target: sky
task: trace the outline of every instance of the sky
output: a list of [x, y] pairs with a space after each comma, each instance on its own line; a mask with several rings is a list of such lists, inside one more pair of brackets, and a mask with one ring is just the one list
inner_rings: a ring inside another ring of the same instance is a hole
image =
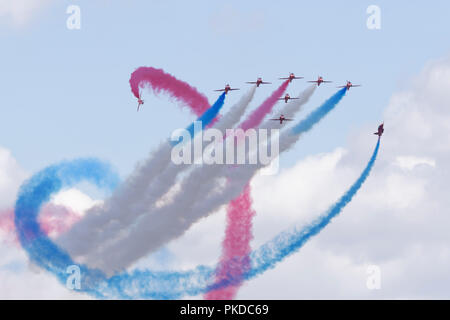
[[[259, 88], [252, 104], [254, 108], [273, 91], [278, 78], [293, 72], [311, 81], [321, 75], [334, 83], [320, 86], [299, 118], [327, 99], [346, 79], [363, 86], [350, 90], [338, 110], [334, 111], [289, 152], [281, 157], [282, 174], [272, 177], [259, 177], [253, 180], [255, 207], [258, 213], [255, 223], [255, 246], [295, 221], [305, 222], [327, 208], [348, 186], [365, 164], [374, 143], [372, 133], [383, 119], [386, 124], [386, 146], [382, 146], [378, 169], [357, 198], [334, 224], [286, 262], [244, 286], [237, 298], [449, 298], [445, 287], [450, 281], [444, 270], [450, 263], [449, 239], [436, 223], [444, 225], [447, 200], [443, 193], [449, 169], [446, 145], [450, 130], [443, 120], [449, 117], [450, 98], [446, 90], [449, 80], [449, 1], [344, 1], [301, 2], [297, 1], [111, 1], [0, 0], [1, 71], [0, 82], [0, 171], [1, 206], [14, 204], [14, 192], [26, 176], [63, 159], [93, 156], [109, 161], [122, 177], [126, 177], [141, 160], [176, 128], [183, 128], [195, 118], [186, 109], [181, 110], [165, 97], [144, 92], [145, 103], [138, 112], [128, 81], [131, 73], [139, 66], [158, 67], [193, 85], [212, 102], [219, 96], [214, 90], [228, 84], [243, 89], [259, 75], [274, 85]], [[193, 227], [182, 239], [169, 244], [167, 255], [155, 262], [152, 257], [142, 263], [175, 267], [215, 262], [218, 258], [221, 233], [209, 231], [224, 225], [225, 216], [222, 209], [217, 215]], [[35, 269], [29, 276], [37, 287], [25, 294], [17, 284], [19, 278], [0, 270], [3, 287], [15, 287], [15, 297], [75, 297]], [[370, 292], [365, 286], [367, 264], [377, 264], [385, 271], [387, 287]], [[81, 8], [81, 30], [68, 30], [66, 8], [74, 3]], [[366, 25], [368, 6], [373, 4], [381, 8], [381, 30], [369, 30]], [[27, 258], [14, 247], [3, 245], [8, 258], [0, 269]], [[289, 85], [288, 92], [294, 96], [307, 87], [303, 79]], [[241, 97], [238, 91], [228, 94], [223, 113]], [[192, 255], [186, 247], [200, 244], [205, 248]], [[39, 289], [40, 283], [53, 283], [47, 294]]]

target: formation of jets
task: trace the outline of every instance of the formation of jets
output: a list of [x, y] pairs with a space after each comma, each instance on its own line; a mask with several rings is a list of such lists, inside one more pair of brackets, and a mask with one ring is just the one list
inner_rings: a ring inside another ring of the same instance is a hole
[[[317, 80], [310, 80], [306, 82], [311, 83], [316, 83], [318, 87], [319, 86], [323, 83], [330, 83], [333, 81], [324, 80], [323, 76], [318, 76]], [[262, 84], [271, 84], [271, 82], [266, 82], [260, 77], [258, 77], [256, 81], [250, 81], [245, 83], [250, 84], [254, 84], [258, 87]], [[283, 80], [289, 80], [290, 83], [294, 80], [298, 79], [302, 79], [305, 77], [299, 77], [294, 74], [295, 73], [290, 73], [288, 77], [282, 77], [278, 79]], [[233, 88], [228, 84], [222, 89], [218, 89], [213, 91], [221, 92], [225, 92], [226, 95], [229, 91], [240, 90], [239, 88]], [[362, 85], [355, 85], [351, 83], [353, 82], [347, 81], [346, 85], [340, 86], [337, 87], [340, 88], [347, 88], [348, 91], [351, 87], [358, 87]], [[281, 100], [285, 100], [286, 104], [290, 99], [298, 99], [296, 98], [291, 98], [287, 93], [284, 98], [280, 99]]]
[[[318, 76], [317, 80], [310, 80], [306, 82], [311, 83], [316, 83], [318, 87], [323, 83], [330, 83], [333, 81], [324, 80], [323, 76]], [[224, 88], [215, 90], [213, 91], [221, 92], [225, 92], [226, 95], [230, 91], [241, 90], [238, 88], [233, 88], [227, 83]], [[266, 82], [259, 76], [256, 81], [250, 81], [245, 83], [250, 84], [256, 84], [256, 87], [258, 87], [262, 84], [271, 84], [271, 82]], [[282, 77], [278, 79], [283, 80], [289, 80], [289, 82], [298, 79], [302, 79], [305, 77], [297, 77], [294, 73], [290, 73], [288, 77]], [[362, 85], [356, 85], [351, 82], [347, 80], [346, 84], [341, 86], [337, 86], [337, 88], [346, 88], [347, 91], [349, 91], [351, 87], [359, 87]], [[286, 118], [282, 113], [280, 116], [281, 117], [269, 119], [277, 122], [278, 120], [281, 125], [285, 121], [292, 121], [293, 119]], [[384, 132], [384, 122], [378, 128], [377, 132], [373, 133], [380, 138]], [[300, 99], [298, 98], [294, 98], [290, 97], [290, 95], [286, 93], [284, 97], [277, 100], [284, 100], [286, 104], [290, 100]], [[139, 111], [140, 106], [144, 104], [144, 99], [143, 101], [140, 96], [138, 99], [138, 105], [137, 110]]]

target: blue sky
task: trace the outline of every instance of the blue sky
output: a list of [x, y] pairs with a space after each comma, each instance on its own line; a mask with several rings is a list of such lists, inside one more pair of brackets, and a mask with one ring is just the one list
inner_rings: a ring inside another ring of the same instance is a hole
[[[422, 1], [281, 1], [100, 1], [75, 0], [55, 2], [41, 10], [24, 26], [16, 26], [3, 19], [0, 23], [1, 50], [0, 145], [12, 151], [13, 155], [26, 170], [33, 172], [59, 160], [85, 156], [94, 156], [110, 161], [124, 177], [134, 165], [175, 129], [185, 127], [194, 117], [165, 98], [144, 94], [146, 102], [141, 112], [136, 113], [136, 100], [131, 93], [128, 82], [131, 71], [140, 66], [160, 67], [195, 86], [213, 102], [219, 96], [213, 91], [227, 83], [246, 89], [245, 82], [261, 76], [275, 85], [259, 88], [252, 106], [256, 106], [275, 89], [276, 79], [293, 71], [311, 81], [319, 75], [334, 81], [333, 85], [321, 86], [305, 109], [309, 111], [335, 92], [335, 85], [342, 84], [348, 79], [364, 86], [350, 91], [338, 108], [323, 121], [288, 154], [282, 157], [282, 164], [289, 165], [308, 154], [329, 151], [338, 146], [345, 146], [348, 135], [367, 123], [375, 128], [383, 117], [383, 111], [392, 92], [407, 85], [408, 79], [419, 71], [427, 61], [448, 54], [450, 45], [448, 40], [450, 3], [442, 0], [429, 3]], [[75, 3], [81, 7], [82, 30], [67, 30], [66, 25], [66, 7]], [[376, 3], [381, 9], [381, 30], [368, 30], [366, 26], [366, 7]], [[295, 95], [306, 86], [304, 80], [292, 83], [287, 92]], [[238, 99], [241, 92], [228, 94], [224, 111]]]

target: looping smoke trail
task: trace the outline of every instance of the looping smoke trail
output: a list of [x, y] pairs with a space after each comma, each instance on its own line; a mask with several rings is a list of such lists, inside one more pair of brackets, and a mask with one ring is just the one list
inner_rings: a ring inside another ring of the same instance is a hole
[[[148, 270], [137, 270], [130, 273], [122, 273], [109, 278], [97, 270], [81, 265], [82, 283], [81, 291], [99, 298], [139, 298], [168, 299], [178, 298], [184, 295], [196, 295], [223, 288], [241, 281], [241, 278], [248, 280], [275, 266], [279, 262], [299, 248], [309, 239], [320, 232], [348, 204], [367, 178], [375, 162], [379, 150], [380, 140], [378, 141], [373, 154], [368, 164], [361, 175], [339, 201], [329, 209], [327, 213], [305, 228], [296, 228], [283, 232], [250, 254], [251, 262], [251, 268], [241, 277], [231, 275], [219, 282], [208, 286], [208, 282], [214, 275], [211, 267], [199, 266], [193, 270], [180, 272], [175, 271], [155, 272]], [[64, 187], [70, 187], [82, 180], [87, 180], [100, 187], [111, 189], [117, 184], [117, 176], [110, 171], [109, 166], [92, 159], [66, 162], [46, 168], [33, 176], [21, 187], [15, 207], [15, 223], [17, 232], [22, 245], [33, 262], [55, 275], [62, 284], [66, 282], [66, 267], [76, 264], [69, 255], [51, 241], [40, 228], [37, 219], [41, 206], [49, 200], [51, 195], [57, 192]], [[228, 264], [243, 264], [238, 259], [229, 260]]]
[[163, 91], [169, 94], [171, 97], [185, 105], [189, 106], [192, 111], [198, 116], [204, 113], [210, 106], [208, 99], [195, 88], [184, 82], [165, 72], [161, 69], [157, 69], [152, 67], [140, 67], [131, 74], [130, 80], [129, 80], [132, 92], [136, 98], [140, 98], [140, 92], [139, 88], [143, 88], [147, 85], [156, 93]]
[[[79, 256], [91, 251], [104, 229], [113, 228], [117, 229], [121, 225], [115, 225], [121, 216], [129, 220], [145, 212], [145, 206], [139, 203], [146, 198], [145, 193], [150, 183], [167, 167], [170, 162], [171, 143], [166, 141], [142, 164], [138, 166], [130, 176], [118, 189], [111, 198], [106, 200], [103, 206], [98, 206], [94, 208], [77, 224], [68, 232], [58, 239], [58, 243], [67, 249], [72, 255]], [[158, 69], [150, 68], [140, 68], [132, 74], [130, 81], [133, 89], [143, 81], [149, 82], [153, 86], [159, 90], [164, 90], [186, 102], [193, 111], [199, 110], [192, 104], [204, 99], [195, 89]], [[212, 106], [204, 111], [198, 120], [202, 121], [202, 126], [207, 126], [215, 120], [225, 101], [225, 94], [222, 94]], [[193, 130], [193, 124], [187, 128]]]

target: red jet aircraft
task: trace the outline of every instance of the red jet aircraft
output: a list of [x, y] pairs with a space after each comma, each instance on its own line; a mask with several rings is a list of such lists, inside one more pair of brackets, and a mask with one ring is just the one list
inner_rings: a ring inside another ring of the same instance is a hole
[[271, 84], [271, 82], [264, 82], [260, 76], [258, 79], [257, 77], [257, 81], [250, 82], [246, 82], [246, 83], [251, 84], [256, 84], [256, 85], [258, 88], [260, 84]]
[[286, 104], [288, 101], [288, 100], [293, 99], [300, 99], [298, 98], [291, 98], [289, 94], [286, 94], [284, 98], [277, 99], [280, 100], [284, 100]]
[[325, 81], [322, 76], [319, 76], [317, 80], [313, 80], [309, 81], [306, 82], [313, 83], [317, 83], [317, 84], [319, 87], [321, 83], [330, 83], [333, 81]]
[[303, 79], [303, 77], [296, 77], [294, 73], [290, 73], [289, 77], [284, 78], [280, 78], [278, 79], [285, 80], [289, 80], [289, 82], [292, 82], [292, 80], [297, 79]]
[[225, 92], [226, 95], [229, 91], [237, 90], [241, 90], [237, 88], [231, 88], [229, 84], [227, 84], [224, 89], [220, 89], [216, 90], [213, 91]]
[[380, 136], [378, 137], [381, 137], [384, 132], [384, 124], [383, 122], [380, 126], [379, 124], [378, 131], [373, 134]]
[[144, 104], [144, 101], [140, 98], [138, 98], [138, 104], [137, 111], [139, 111], [140, 106]]
[[282, 125], [283, 121], [293, 121], [293, 119], [285, 118], [283, 114], [278, 118], [274, 118], [269, 120], [280, 121], [280, 125], [281, 123]]
[[339, 86], [336, 88], [347, 88], [347, 92], [351, 87], [359, 87], [362, 85], [353, 85], [352, 82], [348, 81], [347, 80], [347, 84], [343, 86]]

